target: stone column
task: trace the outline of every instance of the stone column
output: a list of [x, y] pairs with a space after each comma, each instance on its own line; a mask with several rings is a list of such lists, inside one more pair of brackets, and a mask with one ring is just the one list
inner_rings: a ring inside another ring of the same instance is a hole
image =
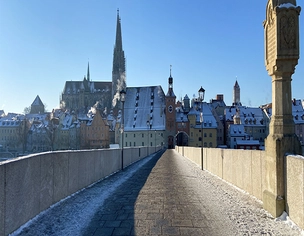
[[263, 191], [263, 207], [275, 217], [280, 216], [285, 209], [285, 189], [284, 160], [287, 153], [294, 154], [301, 154], [301, 145], [295, 133], [295, 127], [292, 114], [292, 109], [291, 78], [299, 59], [299, 16], [301, 8], [296, 5], [296, 0], [268, 0], [266, 11], [266, 20], [264, 21], [265, 37], [265, 63], [268, 73], [272, 79], [272, 115], [269, 129], [269, 134], [265, 142], [266, 153], [265, 164], [265, 171]]

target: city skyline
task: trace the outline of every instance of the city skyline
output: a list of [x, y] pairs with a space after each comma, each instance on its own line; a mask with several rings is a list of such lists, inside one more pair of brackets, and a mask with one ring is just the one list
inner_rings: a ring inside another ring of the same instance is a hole
[[[133, 0], [125, 1], [89, 1], [85, 3], [81, 1], [40, 1], [32, 0], [25, 2], [12, 0], [8, 2], [0, 1], [0, 77], [1, 81], [0, 94], [0, 111], [22, 113], [25, 107], [29, 107], [38, 94], [48, 111], [59, 107], [59, 99], [66, 81], [81, 81], [86, 74], [88, 61], [90, 65], [90, 76], [92, 81], [111, 81], [112, 75], [113, 51], [115, 39], [117, 8], [121, 19], [122, 41], [126, 59], [126, 78], [128, 87], [161, 85], [165, 93], [168, 88], [168, 78], [170, 74], [170, 64], [172, 66], [173, 88], [178, 101], [187, 94], [191, 99], [202, 85], [206, 91], [205, 102], [215, 98], [217, 94], [224, 94], [224, 100], [228, 106], [232, 104], [233, 87], [237, 78], [241, 91], [241, 103], [246, 106], [257, 106], [271, 102], [271, 79], [264, 66], [264, 30], [262, 24], [266, 16], [265, 9], [267, 1], [256, 1], [247, 6], [240, 0], [234, 0], [228, 4], [223, 0], [216, 3], [196, 1], [189, 2], [168, 0], [157, 2]], [[304, 65], [300, 57], [292, 82], [292, 96], [297, 99], [304, 99]], [[300, 14], [300, 49], [304, 47], [301, 29], [304, 21]]]

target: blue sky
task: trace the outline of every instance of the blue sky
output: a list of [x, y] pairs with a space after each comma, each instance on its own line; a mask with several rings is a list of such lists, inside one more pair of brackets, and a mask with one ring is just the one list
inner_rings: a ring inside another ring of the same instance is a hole
[[[81, 81], [86, 73], [89, 60], [91, 81], [111, 81], [117, 10], [119, 7], [122, 27], [123, 48], [126, 56], [127, 86], [161, 85], [166, 94], [168, 87], [168, 80], [171, 64], [174, 90], [178, 100], [186, 95], [192, 98], [201, 86], [206, 90], [205, 100], [209, 101], [218, 94], [224, 94], [224, 99], [227, 105], [232, 104], [232, 91], [236, 76], [241, 88], [241, 102], [247, 106], [256, 106], [271, 102], [271, 79], [268, 75], [264, 65], [264, 33], [262, 23], [265, 17], [266, 0], [249, 1], [244, 4], [244, 0], [220, 0], [216, 1], [194, 0], [189, 1], [173, 0], [152, 1], [144, 0], [89, 0], [85, 1], [75, 0], [24, 0], [0, 0], [0, 108], [7, 112], [22, 113], [25, 107], [29, 107], [38, 94], [47, 107], [47, 111], [59, 107], [59, 99], [66, 81]], [[304, 62], [301, 58], [292, 79], [292, 96], [298, 99], [304, 99]], [[300, 48], [304, 48], [302, 33], [300, 31]], [[300, 29], [303, 29], [304, 16], [300, 16]]]

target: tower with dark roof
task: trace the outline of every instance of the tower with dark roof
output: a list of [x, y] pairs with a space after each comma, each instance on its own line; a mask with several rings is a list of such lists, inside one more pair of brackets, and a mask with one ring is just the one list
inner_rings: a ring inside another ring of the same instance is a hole
[[31, 114], [43, 114], [45, 110], [44, 104], [42, 102], [38, 94], [35, 99], [31, 105], [30, 115]]
[[240, 97], [240, 87], [237, 80], [236, 80], [235, 84], [233, 88], [233, 104], [231, 105], [236, 106], [241, 106]]
[[166, 108], [166, 128], [168, 140], [168, 148], [174, 148], [174, 138], [176, 131], [176, 106], [176, 97], [173, 90], [173, 78], [171, 74], [171, 65], [170, 67], [170, 75], [168, 79], [168, 91], [165, 98]]
[[124, 52], [122, 46], [122, 41], [121, 24], [121, 20], [119, 16], [119, 10], [117, 10], [117, 21], [116, 34], [116, 38], [113, 55], [113, 59], [112, 80], [112, 90], [113, 106], [115, 107], [117, 101], [119, 97], [119, 93], [122, 89], [126, 90], [126, 78], [125, 59]]
[[89, 62], [88, 62], [87, 75], [87, 80], [90, 81], [90, 75], [89, 66]]

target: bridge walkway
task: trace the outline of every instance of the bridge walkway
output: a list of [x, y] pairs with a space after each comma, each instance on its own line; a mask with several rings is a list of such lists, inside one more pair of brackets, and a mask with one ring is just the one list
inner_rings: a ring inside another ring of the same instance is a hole
[[239, 235], [302, 235], [297, 227], [292, 227], [283, 221], [276, 221], [263, 210], [260, 202], [216, 177], [205, 171], [201, 171], [197, 166], [173, 150], [168, 150], [163, 153], [152, 155], [114, 175], [68, 198], [41, 214], [18, 230], [13, 235], [151, 235]]

